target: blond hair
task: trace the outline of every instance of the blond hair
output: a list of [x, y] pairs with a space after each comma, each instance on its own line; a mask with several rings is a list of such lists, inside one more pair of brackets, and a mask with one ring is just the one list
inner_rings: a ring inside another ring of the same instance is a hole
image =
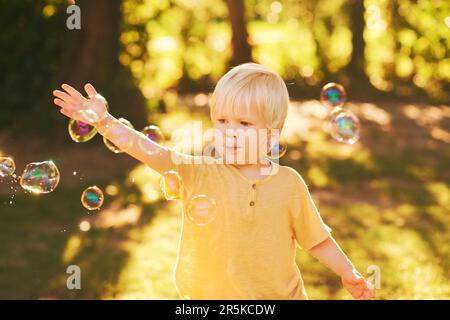
[[289, 96], [286, 85], [281, 77], [273, 71], [262, 65], [254, 63], [245, 63], [233, 68], [224, 75], [218, 82], [212, 95], [210, 104], [211, 108], [211, 119], [216, 119], [222, 115], [230, 113], [235, 116], [242, 114], [249, 114], [256, 111], [258, 115], [264, 120], [268, 128], [275, 128], [281, 130], [285, 120], [289, 103]]

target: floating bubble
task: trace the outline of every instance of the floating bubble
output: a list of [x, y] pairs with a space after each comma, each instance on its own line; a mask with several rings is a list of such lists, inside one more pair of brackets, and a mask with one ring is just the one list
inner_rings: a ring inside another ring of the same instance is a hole
[[173, 200], [180, 199], [182, 196], [183, 189], [181, 177], [179, 176], [178, 172], [174, 171], [175, 170], [171, 170], [164, 173], [162, 178], [161, 181], [161, 185], [162, 191], [164, 195], [167, 200]]
[[337, 83], [332, 82], [327, 84], [322, 88], [320, 96], [320, 99], [322, 103], [333, 107], [341, 106], [345, 103], [346, 97], [346, 93], [345, 88], [341, 85]]
[[210, 198], [204, 194], [200, 194], [193, 197], [190, 201], [187, 207], [187, 212], [188, 218], [198, 226], [204, 226], [208, 224], [214, 220], [216, 215], [216, 205], [215, 200]]
[[[126, 137], [118, 131], [120, 131], [121, 126], [113, 123], [109, 127], [107, 133], [111, 132], [115, 135], [116, 135], [118, 139], [126, 139]], [[107, 148], [116, 154], [124, 152], [121, 149], [105, 137], [103, 137], [103, 141]], [[122, 123], [131, 128], [134, 128], [132, 124], [127, 119], [121, 118], [117, 120]], [[122, 142], [120, 143], [126, 147], [122, 148], [126, 150], [126, 148], [131, 146], [132, 141], [128, 140]]]
[[99, 187], [95, 186], [90, 186], [83, 191], [81, 198], [82, 205], [87, 209], [90, 210], [96, 210], [100, 208], [103, 204], [104, 199], [104, 195], [102, 191]]
[[273, 159], [278, 159], [284, 156], [287, 150], [287, 148], [285, 144], [276, 139], [270, 141], [269, 149], [267, 153], [268, 158]]
[[13, 175], [16, 168], [16, 167], [15, 163], [13, 159], [9, 157], [0, 157], [0, 177], [4, 177]]
[[98, 93], [94, 96], [98, 99], [102, 102], [103, 102], [106, 107], [107, 110], [109, 110], [109, 104], [105, 97], [104, 97], [100, 94]]
[[52, 192], [57, 186], [59, 182], [60, 178], [60, 174], [58, 169], [56, 165], [51, 161], [46, 161], [42, 162], [37, 162], [29, 163], [24, 170], [21, 177], [20, 182], [21, 187], [26, 190], [38, 194], [44, 194]]
[[150, 125], [148, 126], [147, 126], [143, 129], [141, 131], [144, 135], [153, 141], [159, 144], [163, 143], [165, 139], [163, 134], [161, 130], [158, 126], [154, 125]]
[[97, 132], [96, 128], [83, 121], [71, 119], [69, 122], [68, 128], [69, 134], [73, 141], [77, 142], [78, 143], [82, 142], [86, 142], [92, 139], [97, 133]]
[[338, 113], [330, 120], [331, 128], [331, 134], [337, 141], [349, 144], [353, 144], [359, 139], [360, 135], [360, 122], [357, 116], [347, 109]]
[[334, 120], [338, 114], [339, 115], [342, 111], [343, 112], [347, 110], [342, 107], [338, 106], [338, 107], [333, 108], [330, 113], [329, 116], [330, 121], [334, 121]]
[[[91, 123], [95, 123], [100, 121], [106, 118], [108, 113], [109, 107], [107, 100], [102, 96], [100, 94], [96, 94], [95, 97], [88, 99], [84, 101], [81, 107], [76, 113], [86, 122]], [[97, 103], [100, 101], [102, 103]]]
[[76, 111], [76, 115], [87, 122], [93, 124], [100, 121], [101, 119], [99, 114], [93, 110], [89, 109], [92, 104], [88, 103], [86, 103], [85, 108], [88, 108], [84, 110], [82, 109]]

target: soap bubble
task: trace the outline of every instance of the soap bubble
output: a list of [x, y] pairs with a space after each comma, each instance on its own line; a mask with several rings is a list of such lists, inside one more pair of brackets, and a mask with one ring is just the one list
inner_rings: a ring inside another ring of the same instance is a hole
[[37, 162], [29, 163], [26, 167], [23, 172], [20, 180], [20, 184], [22, 188], [28, 191], [38, 194], [44, 194], [52, 192], [57, 186], [59, 182], [60, 178], [60, 174], [58, 169], [56, 165], [51, 161], [45, 161], [43, 162]]
[[330, 119], [331, 129], [331, 134], [337, 141], [349, 144], [353, 144], [359, 139], [360, 135], [360, 122], [357, 116], [347, 109], [338, 113]]
[[[106, 118], [108, 113], [109, 107], [108, 103], [104, 97], [99, 94], [96, 94], [95, 97], [85, 100], [82, 105], [80, 109], [75, 112], [84, 120], [89, 123], [95, 123], [100, 121]], [[100, 101], [105, 107], [98, 103]]]
[[286, 144], [285, 143], [281, 143], [278, 139], [271, 139], [269, 149], [267, 152], [267, 154], [268, 158], [273, 159], [273, 160], [278, 159], [284, 156], [287, 150]]
[[102, 102], [103, 102], [106, 107], [107, 110], [109, 110], [109, 105], [108, 101], [100, 94], [98, 93], [94, 96], [98, 99]]
[[83, 191], [81, 198], [82, 205], [87, 209], [90, 210], [96, 210], [100, 208], [103, 204], [104, 199], [104, 195], [102, 191], [99, 187], [95, 186], [90, 186]]
[[161, 187], [164, 195], [167, 200], [172, 200], [179, 199], [182, 197], [183, 189], [181, 177], [179, 176], [178, 172], [174, 171], [175, 170], [171, 170], [164, 173], [162, 178], [161, 181]]
[[156, 143], [160, 144], [164, 142], [165, 139], [163, 134], [161, 130], [158, 126], [154, 125], [150, 125], [148, 126], [147, 126], [143, 129], [141, 131], [144, 135]]
[[338, 114], [339, 115], [342, 111], [343, 112], [347, 110], [342, 107], [338, 106], [338, 107], [333, 108], [330, 113], [329, 116], [330, 121], [334, 121], [334, 120]]
[[[165, 138], [161, 130], [158, 126], [154, 125], [149, 125], [142, 129], [141, 132], [146, 137], [154, 142], [158, 144], [162, 144], [165, 142]], [[152, 152], [148, 151], [149, 149], [150, 146], [147, 144], [148, 140], [143, 138], [139, 138], [141, 139], [138, 139], [138, 145], [143, 151], [147, 151], [147, 153], [151, 154]]]
[[203, 194], [200, 194], [193, 197], [190, 201], [187, 207], [187, 215], [190, 220], [199, 226], [204, 226], [208, 224], [214, 220], [216, 215], [216, 201]]
[[320, 99], [323, 104], [328, 105], [334, 107], [338, 106], [342, 106], [345, 102], [346, 98], [346, 93], [345, 88], [341, 85], [337, 83], [332, 82], [327, 84], [322, 88], [320, 95]]
[[[130, 147], [132, 143], [132, 141], [127, 138], [123, 133], [120, 125], [113, 123], [109, 125], [111, 126], [107, 129], [107, 134], [110, 133], [114, 135], [118, 139], [127, 139], [119, 142], [125, 147], [121, 148], [125, 150]], [[103, 141], [107, 148], [116, 154], [124, 152], [121, 149], [105, 137], [103, 137]], [[121, 118], [117, 120], [122, 123], [131, 128], [134, 128], [132, 124], [127, 119]]]
[[68, 129], [70, 136], [72, 140], [78, 143], [81, 142], [86, 142], [92, 139], [97, 133], [97, 132], [96, 128], [92, 126], [85, 122], [77, 120], [71, 119], [69, 122]]
[[16, 167], [15, 163], [13, 159], [9, 157], [0, 157], [0, 177], [4, 177], [13, 175], [14, 171], [15, 171]]

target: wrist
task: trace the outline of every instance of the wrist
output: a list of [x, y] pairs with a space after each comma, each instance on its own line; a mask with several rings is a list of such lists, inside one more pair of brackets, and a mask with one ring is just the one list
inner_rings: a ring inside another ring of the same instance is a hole
[[347, 266], [340, 271], [339, 274], [340, 277], [343, 278], [351, 274], [360, 274], [355, 267], [351, 264]]
[[109, 124], [114, 121], [115, 118], [110, 114], [107, 112], [105, 117], [101, 120], [93, 124], [94, 127], [96, 128], [98, 132], [103, 133], [104, 129], [106, 129], [108, 125]]

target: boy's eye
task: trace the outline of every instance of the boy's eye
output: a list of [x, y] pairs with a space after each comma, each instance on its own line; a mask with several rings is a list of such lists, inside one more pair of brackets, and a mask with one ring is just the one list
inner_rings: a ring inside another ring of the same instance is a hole
[[251, 123], [244, 121], [240, 121], [240, 124], [244, 126], [248, 126], [252, 124]]
[[222, 124], [223, 124], [227, 121], [224, 119], [218, 119], [217, 121]]

